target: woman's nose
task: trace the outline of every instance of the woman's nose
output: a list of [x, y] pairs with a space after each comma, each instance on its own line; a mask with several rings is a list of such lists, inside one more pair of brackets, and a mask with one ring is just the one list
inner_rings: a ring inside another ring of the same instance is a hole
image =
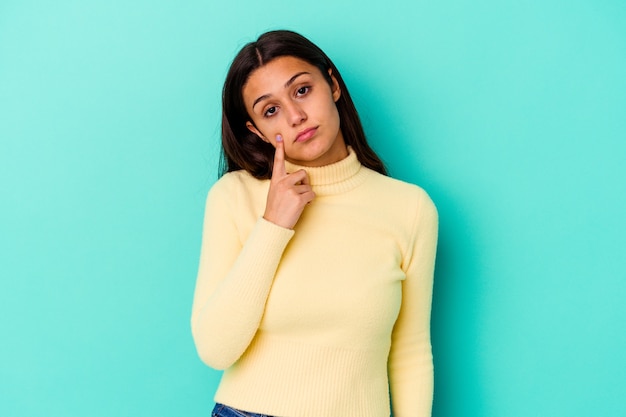
[[307, 116], [303, 109], [296, 103], [292, 103], [287, 106], [286, 110], [288, 121], [292, 126], [296, 126], [306, 120]]

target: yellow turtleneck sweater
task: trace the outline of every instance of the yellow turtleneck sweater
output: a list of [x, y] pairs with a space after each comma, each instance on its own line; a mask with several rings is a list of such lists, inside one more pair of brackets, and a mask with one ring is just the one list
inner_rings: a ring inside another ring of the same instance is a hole
[[[213, 186], [207, 198], [202, 249], [191, 320], [192, 331], [199, 355], [207, 365], [225, 370], [214, 400], [238, 409], [281, 417], [388, 417], [390, 413], [390, 395], [394, 417], [430, 417], [433, 391], [433, 370], [429, 328], [433, 274], [437, 235], [437, 212], [431, 200], [421, 188], [381, 175], [361, 165], [351, 149], [348, 157], [334, 164], [316, 168], [305, 167], [317, 197], [305, 209], [294, 230], [285, 229], [262, 219], [270, 181], [256, 179], [244, 171], [228, 172]], [[303, 168], [287, 163], [288, 173]]]

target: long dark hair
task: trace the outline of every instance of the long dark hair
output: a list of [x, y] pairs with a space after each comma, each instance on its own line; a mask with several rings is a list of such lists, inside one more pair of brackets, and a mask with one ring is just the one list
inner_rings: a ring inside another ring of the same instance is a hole
[[327, 81], [332, 87], [332, 80], [328, 72], [329, 68], [337, 81], [341, 92], [340, 97], [336, 103], [340, 120], [340, 127], [345, 143], [353, 148], [361, 164], [382, 174], [387, 175], [384, 164], [368, 144], [356, 109], [345, 84], [338, 70], [327, 55], [318, 47], [300, 34], [285, 30], [265, 32], [257, 40], [244, 46], [234, 59], [228, 72], [223, 89], [222, 140], [222, 150], [220, 175], [232, 171], [243, 169], [259, 179], [267, 179], [271, 177], [274, 155], [274, 147], [260, 138], [246, 127], [246, 122], [251, 120], [245, 107], [242, 91], [245, 84], [253, 71], [279, 57], [292, 56], [301, 59], [318, 68]]

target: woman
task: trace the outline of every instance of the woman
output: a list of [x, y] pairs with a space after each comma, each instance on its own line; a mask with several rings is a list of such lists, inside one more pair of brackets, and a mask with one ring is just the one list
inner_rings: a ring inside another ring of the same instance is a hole
[[213, 416], [344, 417], [387, 417], [419, 417], [431, 415], [433, 372], [429, 325], [433, 273], [437, 233], [437, 212], [431, 200], [421, 188], [387, 177], [382, 162], [368, 145], [356, 110], [337, 68], [319, 48], [300, 35], [287, 31], [272, 31], [244, 47], [235, 58], [226, 77], [223, 94], [222, 140], [226, 174], [213, 186], [207, 198], [202, 249], [192, 315], [192, 331], [200, 359], [213, 368], [225, 370], [215, 397]]

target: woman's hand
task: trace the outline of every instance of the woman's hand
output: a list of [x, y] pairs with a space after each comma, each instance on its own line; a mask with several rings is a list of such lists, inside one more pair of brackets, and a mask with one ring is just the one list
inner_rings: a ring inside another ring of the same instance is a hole
[[292, 229], [299, 219], [306, 205], [314, 199], [315, 195], [311, 187], [306, 171], [302, 169], [290, 174], [286, 172], [284, 153], [284, 144], [281, 136], [277, 135], [274, 161], [272, 173], [265, 212], [263, 218], [277, 225], [285, 228]]

